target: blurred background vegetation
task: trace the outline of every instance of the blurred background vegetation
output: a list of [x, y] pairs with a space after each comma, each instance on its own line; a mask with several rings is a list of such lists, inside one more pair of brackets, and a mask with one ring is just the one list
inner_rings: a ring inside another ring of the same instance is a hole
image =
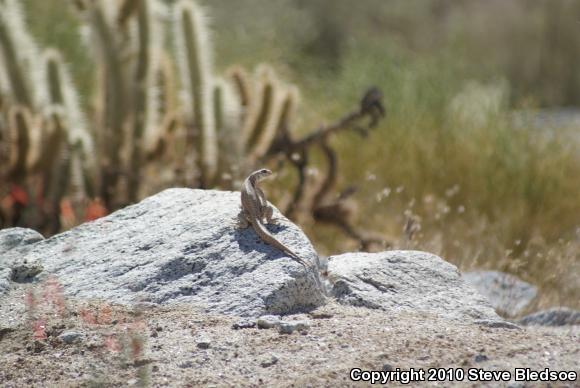
[[[384, 237], [386, 247], [424, 249], [440, 255], [464, 270], [474, 268], [495, 269], [513, 273], [541, 288], [536, 308], [559, 304], [580, 308], [580, 129], [577, 120], [580, 103], [580, 2], [573, 0], [365, 0], [357, 2], [346, 0], [199, 0], [208, 10], [214, 45], [216, 68], [223, 70], [236, 63], [251, 68], [263, 62], [270, 63], [283, 78], [299, 86], [302, 100], [294, 130], [303, 135], [351, 110], [367, 87], [376, 86], [383, 92], [388, 116], [365, 139], [351, 132], [331, 140], [339, 158], [339, 189], [355, 186], [357, 190], [349, 199], [349, 209], [356, 225]], [[94, 62], [80, 38], [78, 17], [67, 0], [24, 0], [29, 28], [40, 46], [58, 47], [71, 70], [83, 104], [90, 104], [94, 83]], [[338, 229], [323, 227], [308, 217], [298, 220], [321, 253], [330, 254], [359, 248], [356, 241], [345, 238]], [[283, 173], [279, 181], [267, 187], [274, 203], [283, 200], [285, 184], [291, 184], [293, 177]], [[323, 158], [315, 153], [308, 179], [316, 180], [325, 168]]]

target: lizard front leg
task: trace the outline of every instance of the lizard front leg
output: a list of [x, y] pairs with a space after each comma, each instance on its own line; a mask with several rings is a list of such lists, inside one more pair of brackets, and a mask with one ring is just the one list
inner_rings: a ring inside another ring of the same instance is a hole
[[265, 223], [268, 224], [269, 224], [276, 220], [273, 217], [273, 207], [271, 206], [265, 205], [267, 206], [262, 207], [262, 218], [265, 219]]
[[239, 213], [237, 217], [237, 224], [238, 228], [242, 229], [246, 229], [250, 226], [250, 222], [249, 215], [246, 211], [242, 209]]

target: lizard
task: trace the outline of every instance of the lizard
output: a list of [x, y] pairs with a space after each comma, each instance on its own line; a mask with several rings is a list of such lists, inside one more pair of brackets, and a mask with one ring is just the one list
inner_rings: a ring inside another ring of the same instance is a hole
[[289, 248], [279, 241], [266, 229], [265, 224], [270, 224], [273, 220], [273, 207], [268, 204], [264, 193], [259, 186], [259, 182], [271, 176], [273, 171], [266, 169], [260, 169], [250, 174], [245, 180], [241, 188], [241, 211], [238, 217], [238, 224], [240, 228], [246, 228], [251, 225], [262, 241], [280, 250], [307, 268], [314, 268], [302, 259]]

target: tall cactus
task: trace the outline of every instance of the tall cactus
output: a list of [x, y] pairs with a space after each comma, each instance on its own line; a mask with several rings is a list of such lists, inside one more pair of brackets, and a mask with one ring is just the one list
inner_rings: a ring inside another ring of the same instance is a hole
[[203, 12], [195, 3], [184, 0], [180, 0], [175, 7], [174, 21], [177, 50], [181, 80], [184, 86], [183, 95], [186, 116], [190, 124], [188, 139], [189, 147], [188, 152], [196, 151], [197, 164], [201, 168], [199, 172], [200, 187], [207, 187], [212, 184], [216, 174], [218, 165], [218, 151], [214, 117], [212, 110], [212, 88], [213, 82], [211, 70], [211, 53], [209, 49], [209, 34]]
[[275, 151], [279, 151], [279, 149], [284, 147], [288, 141], [291, 141], [290, 136], [290, 129], [292, 126], [300, 99], [299, 91], [297, 87], [292, 85], [286, 91], [283, 99], [279, 117], [276, 125], [277, 131], [271, 147], [269, 148], [267, 152], [272, 152], [274, 147]]
[[273, 69], [265, 65], [263, 65], [257, 68], [257, 75], [258, 83], [256, 95], [247, 114], [246, 121], [243, 131], [244, 145], [247, 152], [250, 164], [253, 164], [267, 152], [276, 134], [281, 105], [280, 102], [280, 88], [279, 83], [275, 77]]
[[120, 38], [114, 29], [113, 22], [107, 15], [103, 2], [93, 2], [87, 8], [88, 17], [92, 32], [98, 45], [98, 53], [101, 66], [102, 88], [101, 93], [103, 101], [102, 107], [103, 111], [103, 127], [97, 135], [99, 148], [101, 176], [100, 181], [100, 196], [108, 203], [112, 203], [122, 171], [122, 154], [124, 147], [126, 125], [128, 124], [128, 93], [122, 58], [122, 48], [119, 42]]
[[222, 78], [215, 78], [214, 87], [212, 99], [213, 103], [213, 109], [217, 132], [218, 144], [220, 151], [218, 175], [218, 184], [223, 188], [233, 188], [234, 184], [241, 172], [239, 167], [242, 163], [243, 157], [243, 152], [239, 129], [241, 118], [241, 109], [240, 100], [235, 93], [231, 84]]
[[151, 18], [149, 9], [150, 5], [148, 1], [142, 0], [131, 0], [124, 3], [136, 7], [137, 19], [137, 31], [138, 41], [137, 62], [133, 77], [132, 89], [133, 115], [132, 145], [128, 171], [129, 175], [128, 197], [129, 201], [134, 202], [138, 201], [138, 188], [142, 178], [140, 173], [144, 158], [144, 136], [146, 129], [147, 121], [148, 95], [151, 91], [151, 35]]
[[20, 3], [14, 0], [6, 0], [0, 3], [0, 65], [0, 71], [4, 70], [5, 74], [0, 75], [0, 77], [8, 80], [9, 88], [15, 102], [20, 105], [25, 106], [31, 109], [34, 107], [34, 94], [26, 76], [35, 76], [35, 71], [31, 68], [37, 58], [36, 47], [33, 43], [31, 38], [24, 25], [24, 19]]
[[9, 178], [13, 181], [18, 182], [22, 181], [26, 175], [27, 169], [27, 163], [30, 146], [30, 137], [32, 122], [30, 111], [26, 107], [12, 106], [9, 112], [8, 129], [8, 147], [9, 152], [8, 169]]
[[[79, 106], [78, 96], [71, 82], [69, 74], [60, 54], [56, 50], [48, 49], [43, 53], [44, 75], [46, 85], [47, 101], [50, 107], [45, 113], [45, 120], [43, 146], [46, 151], [43, 160], [45, 182], [44, 189], [44, 196], [48, 199], [52, 213], [58, 214], [61, 201], [67, 193], [71, 196], [77, 214], [80, 214], [82, 206], [87, 199], [94, 195], [94, 185], [90, 182], [94, 180], [92, 153], [92, 142], [86, 126], [86, 122]], [[54, 217], [51, 229], [57, 231], [59, 227], [58, 217]]]

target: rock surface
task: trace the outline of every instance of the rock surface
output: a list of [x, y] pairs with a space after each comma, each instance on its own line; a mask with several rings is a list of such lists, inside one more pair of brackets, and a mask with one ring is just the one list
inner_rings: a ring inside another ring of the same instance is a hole
[[518, 277], [505, 273], [497, 271], [473, 271], [463, 273], [462, 278], [487, 298], [498, 314], [508, 317], [513, 317], [518, 315], [530, 304], [537, 294], [537, 287], [518, 278]]
[[[62, 284], [67, 295], [82, 298], [96, 298], [123, 304], [186, 302], [212, 312], [249, 316], [257, 316], [268, 313], [285, 314], [300, 311], [323, 304], [326, 299], [317, 284], [317, 275], [278, 250], [262, 242], [251, 228], [240, 230], [235, 226], [240, 204], [239, 193], [207, 190], [169, 189], [110, 215], [34, 244], [23, 256], [25, 262], [41, 266], [44, 270], [38, 277], [43, 278], [50, 274], [55, 275]], [[292, 249], [306, 261], [317, 263], [317, 254], [302, 231], [276, 211], [277, 224], [266, 226], [277, 238]]]
[[329, 279], [331, 283], [331, 293], [339, 303], [388, 311], [413, 311], [439, 315], [454, 319], [499, 320], [499, 318], [487, 301], [475, 290], [464, 282], [455, 266], [432, 254], [416, 251], [388, 251], [379, 253], [349, 253], [329, 258], [328, 267]]
[[538, 312], [526, 316], [519, 320], [519, 323], [523, 325], [557, 326], [580, 325], [580, 311], [575, 310], [564, 307], [557, 308], [554, 308]]
[[22, 253], [30, 249], [31, 244], [33, 244], [44, 239], [44, 237], [39, 233], [31, 229], [16, 227], [14, 228], [9, 228], [0, 230], [0, 258], [4, 257], [10, 253], [18, 252]]
[[32, 274], [36, 275], [39, 271], [29, 267], [21, 259], [33, 246], [33, 244], [44, 239], [41, 234], [31, 229], [21, 228], [17, 227], [0, 230], [0, 296], [8, 291], [12, 280], [23, 281], [27, 279], [26, 274]]

